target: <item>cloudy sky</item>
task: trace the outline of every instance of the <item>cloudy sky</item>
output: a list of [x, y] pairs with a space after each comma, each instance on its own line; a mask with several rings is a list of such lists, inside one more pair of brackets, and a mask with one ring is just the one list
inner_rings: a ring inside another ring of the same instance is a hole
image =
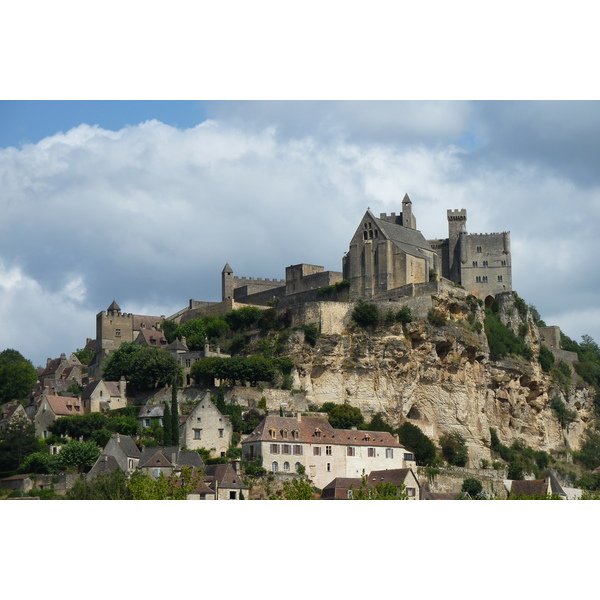
[[404, 193], [410, 194], [419, 229], [429, 238], [447, 236], [446, 209], [467, 208], [469, 233], [511, 231], [514, 287], [527, 302], [535, 305], [548, 324], [557, 324], [574, 340], [587, 333], [600, 342], [599, 282], [595, 260], [600, 253], [597, 225], [600, 220], [600, 104], [596, 102], [373, 101], [49, 102], [2, 101], [0, 107], [0, 346], [17, 349], [38, 366], [48, 358], [73, 351], [95, 336], [95, 315], [116, 299], [123, 311], [170, 316], [193, 299], [215, 301], [220, 300], [220, 272], [227, 261], [237, 275], [281, 278], [286, 266], [304, 261], [341, 271], [341, 259], [365, 210], [399, 213]]

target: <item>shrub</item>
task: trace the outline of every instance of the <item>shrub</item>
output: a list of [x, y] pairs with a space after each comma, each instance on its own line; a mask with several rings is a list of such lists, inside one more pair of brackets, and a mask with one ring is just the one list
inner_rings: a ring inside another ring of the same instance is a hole
[[542, 344], [540, 346], [540, 351], [538, 356], [538, 360], [544, 372], [549, 372], [554, 364], [554, 356], [552, 352], [549, 348]]
[[376, 326], [380, 319], [379, 307], [373, 303], [368, 303], [361, 299], [358, 302], [352, 314], [352, 318], [354, 322], [363, 327], [372, 326]]
[[320, 335], [319, 326], [315, 323], [309, 323], [302, 326], [303, 332], [304, 330], [305, 341], [313, 347], [314, 347]]
[[358, 427], [363, 424], [364, 418], [359, 408], [346, 404], [337, 404], [328, 411], [328, 419], [333, 428], [340, 429], [349, 429], [352, 427]]
[[440, 438], [440, 445], [442, 450], [442, 454], [445, 460], [451, 465], [462, 467], [466, 465], [468, 461], [468, 451], [465, 438], [457, 431], [444, 434]]
[[428, 312], [427, 317], [428, 322], [432, 325], [438, 327], [445, 325], [447, 320], [444, 314], [439, 310], [434, 308], [430, 308]]
[[485, 317], [484, 326], [490, 352], [490, 356], [492, 360], [498, 360], [508, 355], [517, 355], [522, 356], [528, 360], [532, 359], [532, 351], [526, 344], [523, 339], [518, 337], [507, 327], [503, 324], [500, 320], [492, 311], [488, 309]]
[[483, 486], [481, 482], [477, 479], [473, 478], [467, 478], [463, 480], [461, 492], [469, 494], [472, 499], [478, 499], [482, 497], [483, 490]]
[[427, 435], [423, 433], [419, 427], [409, 422], [404, 422], [397, 430], [401, 443], [414, 454], [417, 465], [422, 466], [427, 466], [432, 465], [435, 461], [437, 453], [435, 444]]
[[551, 409], [553, 410], [562, 428], [568, 430], [569, 425], [575, 421], [577, 417], [577, 412], [568, 408], [564, 402], [559, 396], [554, 396], [550, 404]]
[[414, 319], [411, 309], [408, 306], [404, 305], [397, 312], [395, 316], [395, 321], [402, 323], [411, 323]]
[[514, 298], [514, 304], [521, 317], [525, 317], [527, 315], [528, 311], [528, 307], [526, 303], [523, 299], [518, 296], [516, 292], [513, 292]]

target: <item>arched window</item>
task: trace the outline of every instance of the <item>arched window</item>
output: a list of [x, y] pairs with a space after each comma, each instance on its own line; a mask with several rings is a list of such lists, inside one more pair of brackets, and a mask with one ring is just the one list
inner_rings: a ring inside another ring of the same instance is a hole
[[290, 469], [290, 465], [288, 461], [284, 462], [283, 468], [285, 471], [289, 471]]
[[295, 470], [297, 473], [300, 467], [301, 463], [297, 462], [295, 464]]
[[278, 462], [274, 461], [272, 464], [272, 472], [274, 473], [278, 471]]

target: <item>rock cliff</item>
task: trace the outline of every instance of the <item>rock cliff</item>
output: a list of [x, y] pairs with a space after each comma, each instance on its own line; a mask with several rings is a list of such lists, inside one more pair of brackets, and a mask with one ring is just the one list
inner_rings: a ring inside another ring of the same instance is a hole
[[[483, 328], [485, 313], [482, 303], [459, 288], [448, 287], [426, 297], [404, 298], [382, 304], [380, 310], [393, 312], [403, 305], [411, 306], [416, 320], [407, 324], [393, 323], [370, 329], [357, 326], [351, 322], [352, 304], [341, 308], [339, 304], [320, 307], [321, 322], [331, 322], [327, 313], [335, 310], [339, 326], [321, 335], [314, 347], [306, 344], [301, 331], [294, 332], [287, 343], [295, 363], [293, 387], [304, 390], [307, 403], [321, 405], [325, 402], [346, 402], [359, 408], [367, 419], [380, 412], [395, 427], [408, 419], [436, 441], [445, 432], [457, 430], [467, 439], [471, 466], [476, 467], [482, 458], [490, 460], [490, 427], [495, 428], [501, 441], [508, 445], [518, 437], [535, 449], [548, 451], [577, 448], [582, 433], [593, 412], [593, 396], [573, 372], [572, 385], [562, 389], [541, 368], [537, 360], [541, 337], [529, 311], [509, 292], [496, 296], [495, 313], [506, 326], [522, 337], [533, 352], [532, 360], [519, 357], [491, 360], [487, 337]], [[570, 409], [577, 411], [577, 418], [566, 431], [560, 425], [549, 403], [558, 394]], [[434, 326], [427, 320], [427, 311], [433, 307], [446, 318], [446, 324]]]

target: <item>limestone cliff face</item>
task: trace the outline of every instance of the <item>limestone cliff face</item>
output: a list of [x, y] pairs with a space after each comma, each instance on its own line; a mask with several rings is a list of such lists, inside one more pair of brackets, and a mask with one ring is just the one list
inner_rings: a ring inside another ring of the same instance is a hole
[[[296, 363], [294, 388], [304, 389], [308, 403], [321, 405], [325, 402], [347, 402], [361, 409], [367, 419], [380, 412], [395, 426], [409, 419], [436, 441], [445, 432], [457, 430], [468, 440], [471, 467], [477, 467], [481, 458], [490, 459], [490, 427], [495, 428], [502, 442], [508, 444], [520, 437], [531, 447], [547, 451], [578, 447], [581, 434], [592, 414], [593, 398], [584, 385], [572, 386], [567, 394], [556, 388], [549, 375], [543, 372], [536, 358], [539, 352], [539, 334], [530, 314], [519, 315], [511, 292], [497, 296], [500, 319], [516, 333], [519, 329], [535, 354], [532, 362], [519, 358], [491, 361], [486, 335], [483, 331], [477, 333], [477, 323], [483, 323], [484, 310], [473, 297], [458, 288], [430, 297], [430, 305], [448, 317], [446, 325], [435, 327], [426, 320], [426, 307], [420, 299], [391, 304], [386, 302], [383, 308], [395, 310], [402, 304], [412, 305], [418, 319], [408, 325], [394, 324], [368, 331], [351, 324], [350, 316], [353, 307], [348, 304], [338, 332], [322, 335], [313, 349], [303, 341], [303, 334], [299, 332], [290, 338], [290, 350]], [[559, 395], [579, 416], [566, 433], [562, 428], [549, 404], [555, 395]]]

